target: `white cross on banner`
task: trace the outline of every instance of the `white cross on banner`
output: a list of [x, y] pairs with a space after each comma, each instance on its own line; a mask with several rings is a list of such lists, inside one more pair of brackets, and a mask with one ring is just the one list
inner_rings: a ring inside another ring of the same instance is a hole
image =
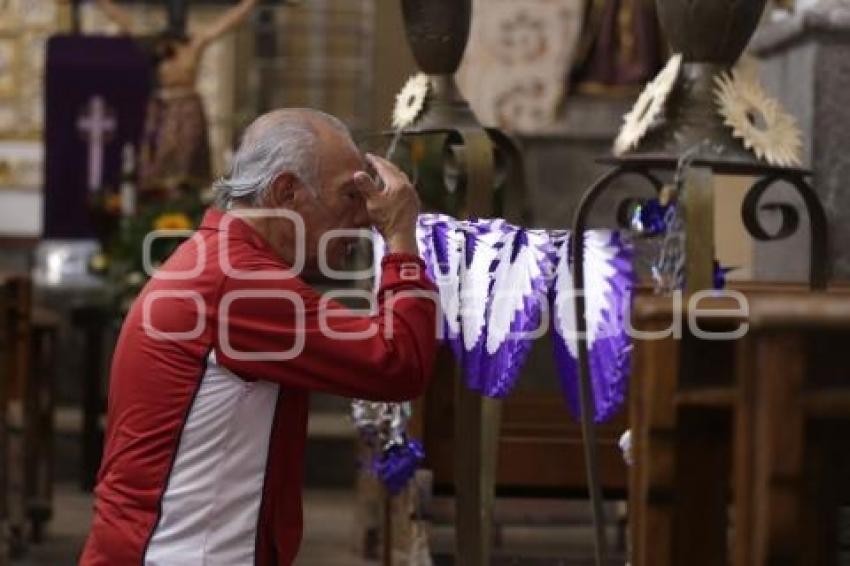
[[135, 145], [142, 139], [145, 114], [151, 83], [150, 59], [136, 40], [128, 37], [117, 37], [58, 34], [48, 40], [45, 80], [45, 141], [44, 237], [54, 239], [92, 238], [97, 232], [91, 196], [109, 188], [117, 188], [121, 181], [122, 148], [128, 143]]
[[77, 121], [77, 127], [85, 136], [88, 142], [88, 188], [90, 192], [97, 192], [101, 187], [103, 176], [104, 150], [111, 138], [117, 127], [117, 122], [114, 116], [114, 112], [108, 107], [102, 96], [96, 95], [90, 98], [86, 106], [85, 113], [81, 114]]

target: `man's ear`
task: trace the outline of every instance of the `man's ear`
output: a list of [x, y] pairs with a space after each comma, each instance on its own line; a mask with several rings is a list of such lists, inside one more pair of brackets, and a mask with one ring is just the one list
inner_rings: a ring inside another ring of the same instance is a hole
[[294, 203], [301, 184], [298, 178], [290, 173], [281, 173], [273, 181], [268, 192], [269, 205], [272, 207], [278, 207], [291, 208]]

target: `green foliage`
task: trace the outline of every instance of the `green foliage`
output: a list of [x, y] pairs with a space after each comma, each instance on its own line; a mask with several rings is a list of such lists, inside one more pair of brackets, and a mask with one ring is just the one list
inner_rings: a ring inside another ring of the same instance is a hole
[[150, 242], [149, 250], [151, 266], [157, 267], [165, 261], [199, 224], [207, 204], [199, 190], [185, 190], [170, 198], [153, 199], [140, 203], [134, 215], [125, 217], [118, 215], [110, 221], [105, 209], [94, 212], [100, 218], [99, 227], [109, 229], [100, 235], [103, 243], [104, 254], [93, 261], [93, 270], [101, 274], [107, 281], [115, 307], [119, 314], [124, 314], [149, 278], [144, 269], [144, 250], [146, 237], [156, 230], [186, 230], [188, 234], [161, 234]]

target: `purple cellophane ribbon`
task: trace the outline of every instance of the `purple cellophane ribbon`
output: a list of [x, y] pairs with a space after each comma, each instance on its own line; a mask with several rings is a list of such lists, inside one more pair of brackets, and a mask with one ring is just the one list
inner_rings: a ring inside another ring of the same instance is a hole
[[727, 282], [727, 275], [729, 272], [734, 270], [734, 268], [724, 267], [716, 260], [713, 261], [713, 284], [715, 290], [721, 290], [725, 289]]
[[670, 205], [662, 205], [658, 199], [649, 199], [641, 204], [638, 213], [637, 226], [632, 226], [645, 236], [657, 236], [663, 234], [667, 231], [666, 218], [667, 211]]
[[373, 463], [373, 472], [384, 485], [391, 495], [396, 495], [402, 491], [412, 478], [419, 467], [425, 456], [423, 447], [418, 441], [407, 438], [403, 444], [394, 444], [379, 455]]

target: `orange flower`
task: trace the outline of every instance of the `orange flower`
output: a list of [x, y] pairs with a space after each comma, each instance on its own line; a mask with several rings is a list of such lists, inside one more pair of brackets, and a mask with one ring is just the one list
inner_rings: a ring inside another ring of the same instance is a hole
[[190, 218], [185, 213], [163, 213], [154, 221], [154, 228], [157, 230], [187, 230], [191, 229], [192, 225]]
[[104, 207], [106, 211], [110, 214], [116, 215], [121, 213], [122, 209], [122, 200], [120, 194], [110, 194], [105, 197], [104, 203]]

